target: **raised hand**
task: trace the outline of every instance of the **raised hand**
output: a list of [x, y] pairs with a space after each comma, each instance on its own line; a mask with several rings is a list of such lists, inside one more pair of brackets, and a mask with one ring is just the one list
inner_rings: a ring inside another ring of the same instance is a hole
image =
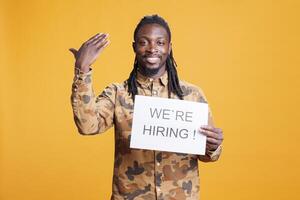
[[72, 48], [69, 49], [73, 54], [76, 60], [75, 65], [75, 67], [79, 69], [84, 72], [88, 72], [89, 71], [89, 67], [93, 64], [100, 54], [109, 43], [108, 36], [108, 34], [100, 33], [98, 33], [82, 44], [79, 50]]

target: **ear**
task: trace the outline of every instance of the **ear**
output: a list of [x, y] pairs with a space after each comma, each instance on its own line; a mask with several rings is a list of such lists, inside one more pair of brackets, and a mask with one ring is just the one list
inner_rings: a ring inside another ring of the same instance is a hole
[[134, 52], [136, 53], [136, 47], [135, 49], [136, 43], [134, 42], [132, 42], [132, 47]]
[[170, 55], [170, 54], [172, 50], [172, 43], [170, 41], [169, 46], [168, 54]]

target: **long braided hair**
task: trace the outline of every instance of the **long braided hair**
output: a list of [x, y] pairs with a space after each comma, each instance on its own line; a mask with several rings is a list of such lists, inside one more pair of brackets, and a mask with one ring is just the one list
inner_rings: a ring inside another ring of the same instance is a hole
[[[176, 94], [179, 98], [179, 99], [183, 99], [183, 92], [180, 86], [177, 72], [176, 67], [177, 65], [173, 57], [173, 54], [172, 49], [171, 51], [167, 58], [166, 63], [166, 68], [168, 75], [168, 96], [170, 99], [172, 93]], [[134, 40], [136, 40], [136, 38], [137, 34], [141, 27], [147, 24], [156, 24], [160, 25], [165, 28], [167, 32], [169, 37], [169, 41], [171, 42], [171, 34], [170, 29], [166, 21], [161, 17], [157, 15], [152, 15], [148, 16], [144, 16], [138, 24], [134, 32]], [[134, 66], [134, 67], [130, 74], [130, 75], [127, 81], [128, 83], [128, 91], [130, 95], [132, 95], [133, 101], [136, 94], [138, 94], [136, 77], [137, 75], [138, 67], [138, 63], [136, 58], [135, 57]]]

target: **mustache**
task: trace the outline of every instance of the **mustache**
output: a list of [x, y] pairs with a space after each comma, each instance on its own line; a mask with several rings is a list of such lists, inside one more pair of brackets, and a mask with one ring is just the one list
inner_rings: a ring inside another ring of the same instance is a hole
[[143, 56], [143, 58], [154, 57], [160, 58], [163, 57], [159, 54], [147, 54]]

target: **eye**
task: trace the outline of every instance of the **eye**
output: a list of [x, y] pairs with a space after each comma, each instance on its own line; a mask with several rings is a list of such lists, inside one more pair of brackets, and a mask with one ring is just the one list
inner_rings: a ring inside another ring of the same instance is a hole
[[148, 43], [144, 40], [140, 40], [138, 43], [139, 45], [144, 46]]
[[166, 43], [163, 41], [157, 41], [157, 44], [161, 46], [162, 46]]

